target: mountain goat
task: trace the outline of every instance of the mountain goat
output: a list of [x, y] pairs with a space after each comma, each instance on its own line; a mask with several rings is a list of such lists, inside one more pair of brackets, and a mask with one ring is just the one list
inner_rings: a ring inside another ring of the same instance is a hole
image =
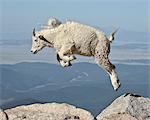
[[55, 26], [49, 29], [44, 29], [40, 31], [36, 32], [35, 33], [35, 29], [33, 30], [32, 41], [32, 45], [31, 52], [35, 54], [43, 48], [46, 47], [50, 47], [55, 49], [57, 54], [57, 58], [60, 63], [63, 67], [70, 66], [72, 60], [76, 59], [75, 55], [73, 54], [77, 54], [85, 56], [91, 56], [95, 57], [95, 59], [96, 63], [100, 66], [109, 74], [111, 81], [114, 90], [118, 90], [121, 84], [120, 83], [117, 74], [115, 70], [115, 66], [109, 61], [110, 45], [114, 39], [114, 34], [115, 36], [116, 31], [112, 32], [108, 38], [104, 33], [93, 28], [76, 22], [67, 22], [63, 24], [62, 23], [55, 27]]

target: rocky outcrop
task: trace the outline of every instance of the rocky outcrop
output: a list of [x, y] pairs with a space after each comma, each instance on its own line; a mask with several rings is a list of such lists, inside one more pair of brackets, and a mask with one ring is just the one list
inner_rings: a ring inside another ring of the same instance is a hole
[[138, 95], [131, 94], [127, 93], [127, 94], [121, 96], [115, 100], [112, 104], [102, 111], [102, 113], [101, 113], [97, 116], [97, 120], [150, 120], [150, 98], [145, 98]]
[[[65, 104], [52, 103], [49, 103], [45, 104], [36, 104], [25, 106], [21, 106], [14, 108], [6, 110], [5, 111], [5, 113], [3, 113], [2, 111], [2, 116], [4, 116], [2, 120], [94, 120], [94, 119], [90, 112], [87, 111], [79, 108], [77, 108], [71, 105]], [[5, 115], [5, 114], [6, 113], [8, 115], [8, 119]], [[1, 120], [1, 117], [0, 119]]]
[[0, 120], [7, 120], [8, 118], [7, 119], [7, 114], [3, 111], [0, 109]]
[[[19, 106], [15, 108], [4, 110], [5, 111], [0, 110], [0, 120], [95, 120], [91, 113], [83, 109], [77, 108], [74, 106], [63, 103], [64, 104], [54, 103], [47, 103], [45, 104], [35, 104], [24, 106]], [[98, 115], [96, 119], [99, 120], [150, 120], [150, 98], [145, 98], [137, 95], [129, 94], [125, 94], [116, 99], [112, 104], [105, 109]]]

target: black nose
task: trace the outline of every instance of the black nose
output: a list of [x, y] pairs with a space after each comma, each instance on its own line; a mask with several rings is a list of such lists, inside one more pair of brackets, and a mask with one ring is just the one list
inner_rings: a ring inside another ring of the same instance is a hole
[[34, 52], [32, 50], [29, 52]]

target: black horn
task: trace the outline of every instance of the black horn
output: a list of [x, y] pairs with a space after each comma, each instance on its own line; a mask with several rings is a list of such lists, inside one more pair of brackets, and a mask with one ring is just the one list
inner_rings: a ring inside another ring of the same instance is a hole
[[35, 36], [35, 27], [33, 30], [33, 36]]

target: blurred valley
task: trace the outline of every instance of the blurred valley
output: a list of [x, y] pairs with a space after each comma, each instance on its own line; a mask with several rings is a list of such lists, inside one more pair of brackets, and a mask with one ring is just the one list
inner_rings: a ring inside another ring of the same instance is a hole
[[[24, 62], [12, 65], [8, 64], [1, 64], [0, 67], [1, 78], [0, 79], [0, 106], [4, 109], [13, 107], [19, 105], [35, 103], [56, 102], [64, 102], [75, 105], [82, 108], [86, 109], [90, 111], [95, 115], [96, 115], [113, 101], [117, 97], [122, 94], [129, 92], [138, 94], [146, 97], [150, 96], [149, 89], [150, 84], [149, 77], [149, 65], [130, 65], [118, 64], [116, 65], [119, 76], [122, 86], [120, 90], [116, 92], [113, 89], [110, 82], [109, 77], [103, 69], [99, 67], [95, 64], [89, 63], [76, 63], [71, 67], [63, 68], [55, 64], [36, 62], [31, 63], [27, 62]], [[140, 61], [143, 62], [145, 61]]]

